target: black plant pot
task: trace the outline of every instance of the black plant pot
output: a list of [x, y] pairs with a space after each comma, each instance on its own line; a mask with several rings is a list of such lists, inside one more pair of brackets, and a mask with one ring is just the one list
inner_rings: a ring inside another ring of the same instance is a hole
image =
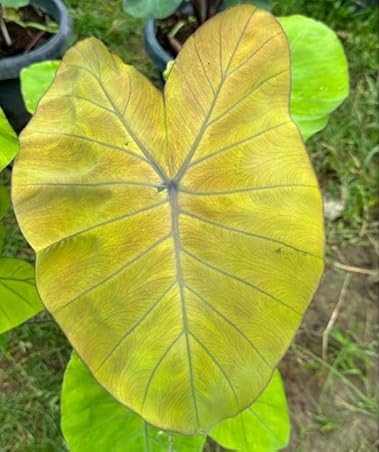
[[145, 50], [148, 55], [151, 59], [160, 74], [164, 71], [169, 61], [175, 59], [175, 56], [169, 52], [165, 49], [163, 47], [158, 40], [156, 34], [157, 29], [156, 25], [156, 21], [153, 19], [148, 19], [144, 27], [144, 44]]
[[58, 32], [51, 37], [48, 41], [41, 46], [25, 54], [4, 58], [0, 60], [0, 105], [12, 126], [19, 133], [31, 117], [26, 109], [21, 92], [19, 75], [22, 68], [29, 66], [30, 64], [46, 60], [59, 58], [63, 53], [66, 47], [72, 31], [72, 23], [68, 11], [61, 0], [32, 0], [32, 3], [44, 10], [58, 23], [59, 27]]
[[[144, 29], [144, 47], [146, 52], [151, 59], [155, 65], [160, 74], [164, 71], [169, 61], [175, 59], [175, 55], [168, 51], [162, 46], [158, 40], [156, 35], [157, 29], [156, 21], [153, 19], [148, 19], [145, 24]], [[193, 10], [191, 5], [185, 2], [183, 2], [178, 9], [181, 13], [189, 16], [193, 14]], [[223, 10], [225, 7], [224, 2], [222, 2], [220, 10]], [[217, 2], [214, 0], [215, 4]]]

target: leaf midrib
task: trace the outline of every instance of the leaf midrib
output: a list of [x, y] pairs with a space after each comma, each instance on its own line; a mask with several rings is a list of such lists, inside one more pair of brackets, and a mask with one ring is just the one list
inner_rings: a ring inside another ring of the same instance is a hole
[[[208, 126], [211, 117], [223, 86], [228, 76], [228, 71], [248, 25], [257, 10], [255, 8], [242, 30], [227, 65], [225, 72], [222, 76], [218, 87], [215, 92], [210, 108], [198, 133], [194, 140], [189, 152], [186, 158], [174, 179], [168, 186], [172, 217], [172, 234], [174, 247], [176, 266], [176, 278], [178, 283], [183, 325], [183, 334], [185, 335], [190, 384], [197, 427], [200, 427], [199, 411], [197, 405], [196, 394], [194, 384], [191, 351], [189, 337], [191, 333], [188, 326], [188, 320], [184, 292], [185, 287], [181, 260], [182, 248], [179, 229], [179, 216], [180, 210], [178, 202], [179, 183], [182, 178], [200, 143]], [[220, 40], [220, 48], [222, 43]]]

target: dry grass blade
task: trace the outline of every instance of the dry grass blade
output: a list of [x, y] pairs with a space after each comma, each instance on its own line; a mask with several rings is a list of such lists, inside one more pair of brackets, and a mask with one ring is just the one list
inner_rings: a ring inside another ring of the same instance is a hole
[[346, 297], [347, 290], [352, 276], [350, 273], [347, 273], [344, 280], [340, 293], [338, 301], [335, 308], [332, 313], [332, 314], [324, 331], [322, 337], [322, 359], [326, 361], [327, 359], [328, 340], [330, 332], [334, 325], [337, 319], [339, 312], [344, 301]]

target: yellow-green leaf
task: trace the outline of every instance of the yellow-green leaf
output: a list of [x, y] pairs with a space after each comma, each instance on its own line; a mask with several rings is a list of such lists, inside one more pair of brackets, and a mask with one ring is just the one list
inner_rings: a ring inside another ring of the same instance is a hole
[[213, 424], [250, 406], [268, 382], [277, 363], [286, 350], [319, 281], [323, 266], [323, 233], [322, 202], [317, 182], [297, 128], [289, 117], [290, 73], [288, 43], [280, 25], [270, 14], [247, 5], [232, 8], [210, 20], [187, 40], [171, 71], [163, 93], [93, 38], [83, 41], [67, 52], [55, 79], [22, 137], [22, 149], [16, 164], [13, 181], [13, 201], [21, 229], [37, 253], [37, 282], [43, 301], [100, 384], [116, 398], [152, 424], [164, 429], [192, 433], [208, 430]]

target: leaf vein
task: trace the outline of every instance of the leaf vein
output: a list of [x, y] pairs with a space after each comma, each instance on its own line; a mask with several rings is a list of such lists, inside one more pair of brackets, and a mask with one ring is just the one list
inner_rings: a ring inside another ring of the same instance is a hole
[[266, 83], [282, 74], [283, 74], [289, 71], [287, 69], [279, 72], [268, 77], [260, 82], [256, 85], [250, 90], [242, 96], [235, 102], [230, 106], [223, 112], [218, 115], [218, 116], [210, 121], [209, 120], [208, 126], [212, 125], [213, 124], [221, 119], [230, 112], [241, 103], [257, 90], [259, 88]]
[[92, 230], [115, 222], [120, 221], [126, 218], [134, 216], [144, 212], [155, 208], [167, 203], [167, 199], [148, 206], [134, 211], [126, 214], [121, 215], [91, 226], [84, 229], [80, 230], [57, 241], [38, 251], [40, 252], [47, 251], [53, 247], [61, 243], [78, 236], [82, 234]]
[[86, 141], [101, 146], [112, 149], [118, 150], [122, 152], [132, 156], [146, 163], [150, 164], [150, 162], [142, 156], [140, 156], [131, 151], [120, 146], [114, 145], [87, 137], [70, 133], [57, 132], [47, 131], [38, 131], [33, 128], [33, 133], [44, 135], [59, 136], [63, 136], [74, 139]]
[[196, 256], [187, 250], [182, 247], [182, 251], [195, 260], [214, 271], [237, 281], [245, 285], [250, 287], [259, 292], [263, 294], [294, 312], [301, 317], [301, 314], [291, 306], [276, 297], [268, 292], [249, 282], [231, 273], [225, 271], [211, 264]]
[[167, 355], [184, 333], [183, 330], [176, 338], [167, 348], [155, 365], [149, 377], [144, 393], [143, 400], [141, 408], [142, 413], [145, 405], [149, 389], [153, 379], [159, 367], [164, 359]]
[[232, 190], [228, 191], [210, 192], [195, 192], [187, 189], [181, 188], [180, 191], [187, 194], [197, 196], [213, 196], [228, 195], [232, 195], [237, 193], [250, 192], [270, 190], [276, 189], [289, 188], [312, 188], [318, 190], [318, 187], [314, 185], [300, 184], [280, 184], [278, 185], [269, 186], [261, 187], [257, 187], [237, 189]]
[[191, 332], [191, 335], [198, 343], [208, 355], [210, 358], [214, 363], [219, 370], [220, 370], [228, 384], [232, 392], [235, 399], [236, 405], [237, 410], [240, 410], [240, 407], [237, 395], [235, 391], [235, 389], [229, 377], [226, 373], [226, 372], [210, 350], [204, 345], [204, 343]]
[[264, 130], [239, 141], [226, 146], [218, 150], [208, 154], [207, 155], [192, 162], [188, 167], [192, 167], [202, 162], [222, 153], [232, 149], [237, 146], [245, 143], [266, 133], [276, 129], [280, 127], [289, 123], [290, 123], [290, 121], [286, 121], [281, 123]]
[[175, 285], [174, 281], [153, 303], [146, 311], [133, 325], [126, 333], [122, 335], [120, 339], [119, 339], [111, 350], [102, 361], [95, 371], [96, 374], [100, 369], [111, 356], [114, 353], [124, 340], [126, 340], [133, 332], [153, 311], [158, 305], [165, 296], [171, 289]]
[[227, 230], [232, 232], [249, 236], [253, 237], [274, 243], [280, 244], [293, 250], [316, 258], [321, 259], [321, 257], [304, 250], [296, 247], [280, 240], [274, 239], [270, 237], [251, 232], [245, 231], [240, 229], [225, 225], [209, 220], [185, 210], [181, 209], [181, 213], [185, 215], [196, 219], [200, 221], [219, 228]]
[[208, 123], [210, 118], [217, 103], [218, 97], [227, 78], [227, 73], [230, 66], [234, 58], [236, 52], [240, 43], [249, 24], [256, 11], [256, 8], [246, 22], [241, 32], [241, 34], [231, 54], [228, 64], [226, 68], [226, 73], [221, 80], [215, 94], [207, 115], [196, 137], [195, 138], [187, 156], [178, 172], [176, 176], [176, 180], [180, 181], [184, 174], [204, 135], [204, 134], [208, 127]]
[[258, 355], [266, 365], [270, 368], [272, 367], [270, 365], [262, 354], [248, 337], [235, 323], [231, 321], [225, 316], [216, 308], [211, 304], [201, 295], [196, 291], [190, 287], [186, 286], [188, 290], [194, 294], [200, 300], [205, 304], [233, 328], [240, 334], [240, 336], [244, 338]]
[[137, 261], [146, 255], [169, 238], [172, 234], [170, 233], [160, 239], [153, 244], [145, 250], [133, 258], [116, 270], [107, 276], [97, 283], [87, 289], [68, 302], [61, 306], [56, 309], [53, 314], [55, 315], [60, 312], [68, 306], [90, 292], [101, 286], [105, 283], [110, 280], [129, 267]]

